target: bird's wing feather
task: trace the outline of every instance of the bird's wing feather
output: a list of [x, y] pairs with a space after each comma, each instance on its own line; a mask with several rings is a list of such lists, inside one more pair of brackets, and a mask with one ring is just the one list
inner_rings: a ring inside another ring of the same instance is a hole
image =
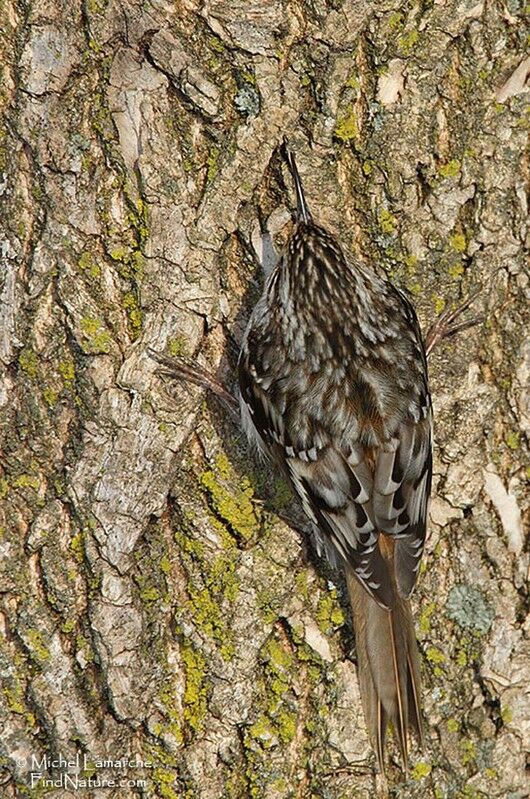
[[378, 536], [371, 506], [372, 478], [366, 464], [361, 462], [352, 468], [338, 450], [330, 445], [318, 451], [317, 460], [307, 462], [293, 456], [286, 461], [292, 484], [307, 514], [333, 545], [343, 560], [350, 564], [357, 578], [378, 603], [386, 607], [392, 607], [393, 597], [389, 582], [388, 571], [377, 544]]
[[417, 421], [411, 418], [401, 424], [396, 432], [397, 446], [391, 451], [380, 451], [376, 462], [372, 500], [376, 523], [379, 530], [397, 539], [394, 559], [396, 580], [399, 593], [404, 599], [409, 597], [415, 584], [425, 542], [428, 500], [432, 475], [432, 425], [430, 403], [426, 400], [425, 411]]
[[400, 597], [409, 598], [415, 583], [425, 540], [427, 507], [432, 469], [431, 407], [427, 393], [412, 414], [401, 422], [386, 445], [367, 450], [358, 441], [352, 442], [347, 451], [339, 447], [322, 424], [315, 426], [314, 437], [318, 444], [313, 446], [299, 440], [298, 432], [286, 422], [286, 415], [274, 406], [270, 386], [264, 387], [253, 373], [248, 354], [244, 352], [240, 366], [240, 385], [243, 414], [252, 425], [264, 447], [285, 467], [287, 475], [307, 514], [322, 536], [329, 541], [342, 559], [350, 563], [357, 578], [380, 604], [390, 607], [393, 601], [389, 583], [388, 569], [377, 544], [380, 532], [396, 538], [395, 557], [395, 577]]
[[385, 606], [392, 600], [388, 589], [388, 571], [377, 546], [377, 533], [370, 500], [373, 489], [373, 476], [362, 455], [361, 448], [351, 447], [347, 455], [329, 444], [321, 444], [330, 437], [323, 429], [318, 432], [319, 447], [309, 446], [301, 447], [295, 432], [285, 428], [283, 416], [277, 412], [270, 399], [270, 393], [266, 392], [252, 374], [247, 352], [244, 348], [240, 364], [239, 384], [243, 418], [252, 423], [264, 447], [276, 456], [277, 461], [284, 464], [287, 475], [309, 518], [338, 553], [340, 558], [350, 563], [358, 578], [370, 594]]

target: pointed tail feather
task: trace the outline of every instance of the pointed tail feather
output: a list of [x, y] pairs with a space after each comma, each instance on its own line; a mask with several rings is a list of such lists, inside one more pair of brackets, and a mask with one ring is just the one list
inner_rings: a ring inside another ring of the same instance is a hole
[[[356, 643], [360, 692], [370, 737], [376, 753], [381, 770], [384, 774], [384, 754], [387, 725], [391, 722], [399, 745], [405, 768], [408, 769], [408, 730], [414, 730], [421, 746], [423, 737], [420, 700], [420, 678], [416, 639], [409, 602], [399, 597], [392, 577], [395, 601], [391, 610], [384, 609], [368, 594], [355, 577], [353, 571], [348, 568], [346, 576], [352, 609]], [[387, 556], [388, 572], [393, 573], [393, 561]]]

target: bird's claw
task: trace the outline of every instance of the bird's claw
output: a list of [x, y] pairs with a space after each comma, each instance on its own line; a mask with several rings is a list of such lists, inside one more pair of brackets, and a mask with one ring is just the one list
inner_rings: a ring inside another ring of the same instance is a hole
[[167, 356], [148, 347], [148, 355], [165, 368], [158, 370], [158, 374], [162, 374], [191, 383], [211, 392], [224, 402], [232, 413], [239, 415], [239, 403], [232, 393], [218, 380], [216, 376], [196, 364], [191, 364], [187, 359], [177, 356]]
[[469, 308], [479, 295], [481, 291], [475, 291], [468, 296], [461, 304], [454, 309], [449, 308], [442, 312], [430, 327], [425, 338], [425, 348], [426, 354], [428, 357], [438, 343], [482, 322], [482, 318], [474, 318], [458, 322], [455, 321]]

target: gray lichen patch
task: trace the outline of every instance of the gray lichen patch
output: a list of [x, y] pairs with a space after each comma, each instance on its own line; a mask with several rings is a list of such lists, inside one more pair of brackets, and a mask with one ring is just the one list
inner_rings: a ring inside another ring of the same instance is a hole
[[234, 99], [234, 104], [239, 111], [253, 117], [258, 114], [260, 109], [260, 103], [259, 96], [253, 86], [249, 85], [243, 85], [238, 91]]
[[465, 584], [458, 584], [451, 588], [446, 603], [446, 611], [448, 616], [462, 628], [483, 635], [489, 631], [495, 614], [493, 609], [486, 599], [484, 595], [478, 588]]

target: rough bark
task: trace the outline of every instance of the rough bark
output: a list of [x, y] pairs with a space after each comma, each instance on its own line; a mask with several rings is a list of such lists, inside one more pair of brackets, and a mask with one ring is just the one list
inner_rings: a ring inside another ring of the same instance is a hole
[[[124, 769], [125, 779], [145, 779], [145, 787], [86, 788], [92, 797], [323, 797], [373, 797], [376, 777], [359, 704], [350, 624], [341, 579], [307, 552], [298, 534], [277, 517], [289, 503], [287, 488], [249, 455], [239, 431], [222, 407], [195, 387], [161, 378], [147, 350], [192, 356], [231, 384], [239, 338], [262, 279], [247, 243], [258, 241], [260, 214], [280, 240], [290, 219], [276, 147], [285, 132], [293, 141], [313, 211], [359, 256], [379, 265], [411, 293], [425, 325], [444, 307], [479, 286], [483, 324], [438, 350], [430, 362], [437, 442], [429, 544], [414, 601], [422, 656], [428, 748], [416, 757], [408, 782], [391, 766], [391, 793], [397, 797], [522, 797], [530, 731], [527, 567], [522, 521], [529, 502], [523, 491], [528, 427], [524, 249], [524, 181], [526, 37], [519, 0], [402, 3], [341, 0], [176, 0], [1, 1], [2, 64], [0, 341], [2, 426], [1, 643], [2, 797], [49, 795], [43, 787], [30, 788], [31, 756], [113, 758], [136, 754], [155, 766]], [[92, 778], [109, 778], [118, 771], [93, 767]], [[74, 796], [73, 788], [58, 785], [49, 796]], [[66, 768], [47, 772], [59, 780]]]

